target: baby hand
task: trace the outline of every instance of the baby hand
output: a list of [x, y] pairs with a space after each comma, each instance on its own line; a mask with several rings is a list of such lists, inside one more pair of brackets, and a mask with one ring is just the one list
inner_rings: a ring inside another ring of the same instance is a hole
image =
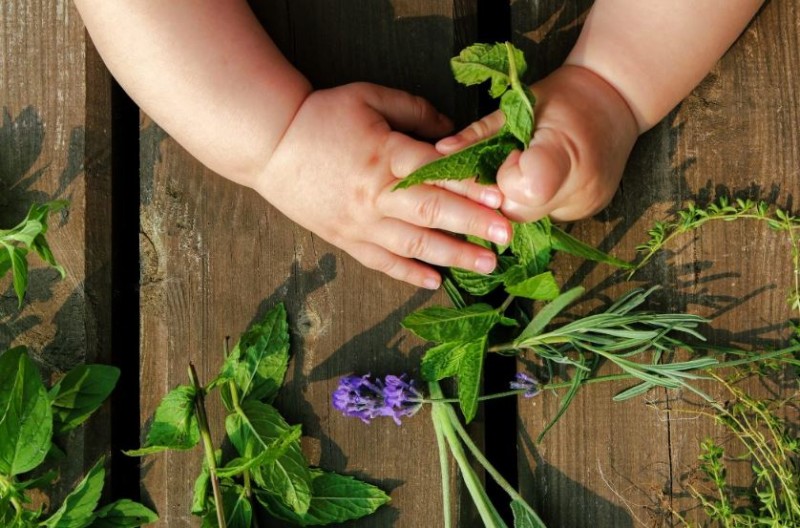
[[463, 268], [483, 273], [490, 273], [497, 263], [492, 251], [469, 243], [448, 233], [470, 234], [502, 244], [509, 240], [510, 222], [494, 210], [500, 206], [502, 197], [497, 188], [462, 182], [450, 182], [442, 186], [424, 185], [392, 192], [397, 180], [440, 156], [431, 145], [411, 138], [403, 132], [437, 138], [450, 131], [451, 123], [423, 99], [404, 92], [366, 83], [357, 83], [311, 93], [301, 106], [254, 186], [261, 195], [291, 219], [342, 249], [366, 266], [417, 286], [436, 289], [441, 282], [439, 274], [428, 264]]
[[[501, 210], [508, 218], [518, 221], [534, 221], [549, 214], [555, 220], [568, 221], [588, 217], [605, 207], [614, 195], [633, 145], [638, 137], [638, 126], [627, 104], [612, 86], [591, 71], [577, 66], [564, 66], [531, 87], [537, 98], [535, 133], [528, 149], [511, 153], [498, 171], [497, 184], [505, 198]], [[503, 124], [503, 114], [497, 111], [474, 123], [456, 135], [438, 141], [436, 149], [446, 155], [466, 147], [497, 132]]]

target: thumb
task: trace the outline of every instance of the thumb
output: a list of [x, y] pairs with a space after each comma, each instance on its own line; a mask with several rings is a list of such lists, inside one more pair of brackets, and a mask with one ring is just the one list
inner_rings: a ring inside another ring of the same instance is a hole
[[423, 137], [430, 138], [440, 137], [450, 131], [453, 125], [449, 118], [442, 114], [429, 102], [423, 98], [404, 91], [375, 85], [369, 85], [373, 88], [366, 94], [365, 101], [371, 108], [383, 116], [393, 129], [403, 132], [416, 134]]
[[549, 214], [556, 206], [556, 198], [571, 169], [571, 158], [559, 142], [552, 141], [543, 133], [525, 152], [515, 151], [511, 153], [498, 171], [497, 182], [499, 188], [505, 197], [501, 210], [509, 218], [518, 221], [533, 221]]

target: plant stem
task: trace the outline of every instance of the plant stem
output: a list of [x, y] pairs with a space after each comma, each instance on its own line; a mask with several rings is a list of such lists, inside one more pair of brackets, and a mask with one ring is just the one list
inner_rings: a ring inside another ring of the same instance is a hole
[[444, 528], [452, 528], [451, 510], [450, 505], [451, 500], [449, 455], [447, 451], [447, 446], [442, 427], [437, 419], [436, 421], [433, 412], [431, 415], [436, 437], [440, 464], [442, 492]]
[[448, 405], [446, 411], [451, 425], [471, 453], [491, 476], [495, 481], [512, 499], [522, 504], [535, 520], [544, 526], [544, 523], [533, 509], [517, 491], [492, 465], [475, 444], [461, 423], [452, 407]]
[[[477, 397], [478, 401], [484, 401], [518, 395], [526, 392], [526, 389], [516, 389]], [[459, 403], [459, 398], [427, 398], [429, 399], [422, 398], [420, 399], [408, 399], [409, 402], [428, 404], [439, 403]]]
[[[482, 484], [469, 463], [458, 436], [451, 425], [447, 411], [449, 404], [438, 404], [433, 404], [432, 415], [434, 423], [438, 423], [454, 457], [458, 465], [465, 483], [484, 523], [487, 528], [508, 528], [505, 524], [487, 496]], [[442, 392], [437, 382], [431, 382], [428, 387], [432, 395], [438, 398], [442, 397]]]
[[15, 489], [13, 477], [8, 477], [4, 475], [0, 474], [0, 499], [5, 495], [12, 495], [9, 497], [9, 501], [15, 509], [15, 523], [21, 518], [23, 511], [23, 507], [17, 498], [12, 496]]
[[215, 503], [215, 507], [217, 518], [219, 528], [227, 528], [225, 516], [223, 500], [217, 473], [216, 457], [204, 403], [204, 388], [199, 384], [197, 373], [193, 364], [189, 363], [189, 374], [190, 380], [196, 392], [195, 399], [195, 406], [200, 433], [203, 443], [206, 461], [209, 471]]

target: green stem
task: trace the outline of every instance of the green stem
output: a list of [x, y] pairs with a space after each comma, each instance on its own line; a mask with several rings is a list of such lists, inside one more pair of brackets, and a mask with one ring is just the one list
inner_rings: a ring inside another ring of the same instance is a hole
[[9, 496], [9, 501], [15, 509], [15, 523], [19, 521], [23, 513], [23, 507], [17, 498], [12, 495], [15, 489], [13, 477], [8, 477], [4, 475], [0, 474], [0, 497], [5, 495]]
[[502, 315], [511, 304], [515, 298], [515, 296], [510, 294], [507, 298], [497, 310], [498, 313]]
[[[461, 443], [457, 434], [454, 430], [447, 413], [448, 404], [438, 404], [433, 404], [432, 415], [434, 422], [438, 424], [450, 448], [451, 452], [459, 467], [462, 477], [484, 523], [487, 528], [508, 528], [505, 524], [489, 499], [478, 477], [467, 459]], [[438, 383], [432, 381], [429, 385], [429, 390], [434, 397], [439, 398], [443, 396]]]
[[[477, 398], [478, 401], [484, 401], [518, 395], [527, 392], [523, 389], [516, 389], [482, 396]], [[420, 399], [410, 399], [409, 402], [428, 404], [439, 403], [458, 403], [461, 401], [457, 398], [445, 398], [437, 399], [429, 398], [427, 399], [424, 398]]]
[[450, 473], [449, 456], [447, 450], [447, 446], [443, 431], [439, 421], [434, 418], [433, 412], [431, 415], [436, 437], [440, 464], [442, 492], [443, 508], [444, 528], [452, 528], [451, 509], [450, 504], [451, 500], [450, 479]]
[[195, 401], [195, 406], [199, 429], [203, 445], [215, 502], [215, 507], [217, 518], [219, 528], [227, 528], [222, 497], [217, 471], [216, 457], [204, 403], [204, 388], [200, 385], [194, 365], [190, 362], [189, 367], [189, 374], [190, 380], [196, 392]]
[[475, 444], [459, 420], [455, 412], [451, 406], [447, 406], [446, 411], [451, 425], [474, 457], [492, 477], [499, 486], [510, 496], [513, 501], [517, 501], [522, 504], [535, 520], [544, 526], [544, 523], [532, 508], [510, 483], [496, 470]]

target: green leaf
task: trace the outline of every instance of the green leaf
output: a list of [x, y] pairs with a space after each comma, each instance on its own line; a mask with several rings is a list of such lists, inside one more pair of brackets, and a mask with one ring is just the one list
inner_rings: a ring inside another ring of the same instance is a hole
[[191, 508], [191, 513], [195, 515], [205, 515], [209, 510], [209, 490], [211, 486], [210, 479], [210, 473], [204, 457], [200, 473], [195, 481], [193, 488], [193, 496]]
[[251, 400], [242, 403], [240, 410], [226, 418], [226, 430], [229, 438], [239, 454], [245, 458], [253, 458], [259, 456], [265, 450], [280, 450], [284, 452], [275, 459], [270, 458], [261, 466], [252, 468], [253, 478], [259, 486], [279, 496], [286, 505], [297, 513], [304, 513], [308, 509], [311, 496], [311, 478], [306, 460], [301, 451], [299, 441], [295, 440], [287, 446], [283, 445], [284, 437], [293, 434], [290, 427], [276, 409], [265, 403]]
[[483, 339], [473, 342], [459, 364], [457, 377], [458, 383], [458, 396], [460, 407], [465, 419], [467, 424], [474, 418], [477, 412], [478, 402], [478, 398], [480, 391], [480, 384], [487, 340], [485, 335]]
[[510, 132], [526, 149], [529, 144], [533, 135], [534, 125], [534, 117], [533, 110], [536, 101], [534, 95], [528, 88], [523, 86], [520, 90], [510, 90], [504, 93], [501, 99], [500, 108], [505, 116], [505, 121], [504, 128]]
[[[537, 443], [540, 443], [549, 431], [564, 414], [574, 399], [582, 385], [584, 380], [590, 376], [590, 370], [581, 368], [575, 370], [571, 382], [570, 388], [564, 396], [556, 414], [541, 431], [537, 438]], [[581, 356], [579, 363], [585, 366], [585, 359]]]
[[532, 276], [545, 272], [550, 262], [553, 248], [551, 237], [552, 225], [546, 217], [538, 221], [521, 224], [517, 223], [513, 224], [514, 231], [510, 247], [514, 255], [518, 256], [520, 261], [529, 271]]
[[146, 439], [145, 445], [141, 449], [125, 452], [130, 456], [142, 456], [170, 449], [177, 450], [187, 450], [197, 445], [200, 439], [200, 433], [194, 407], [196, 392], [195, 388], [191, 386], [179, 386], [164, 397], [156, 410], [155, 415]]
[[55, 385], [49, 390], [49, 396], [53, 410], [54, 422], [54, 433], [60, 435], [73, 429], [85, 421], [108, 397], [113, 390], [118, 380], [120, 373], [118, 368], [106, 365], [94, 364], [90, 365], [81, 365], [71, 370]]
[[267, 464], [272, 464], [286, 453], [294, 445], [299, 441], [302, 435], [302, 427], [298, 424], [290, 427], [267, 448], [254, 457], [250, 458], [237, 458], [229, 462], [223, 467], [217, 469], [217, 475], [221, 478], [231, 478], [242, 474], [246, 471], [258, 466], [263, 466]]
[[496, 176], [499, 168], [513, 150], [523, 147], [511, 134], [502, 131], [499, 134], [494, 136], [495, 142], [487, 145], [480, 150], [477, 168], [478, 183], [485, 184], [492, 184], [496, 182]]
[[[461, 51], [459, 55], [451, 60], [451, 67], [457, 81], [468, 86], [491, 80], [490, 95], [495, 98], [500, 97], [506, 90], [511, 82], [510, 75], [510, 67], [508, 49], [504, 43], [492, 44], [483, 44], [479, 43], [470, 46]], [[527, 70], [524, 56], [520, 50], [513, 48], [514, 58], [519, 76]]]
[[7, 233], [2, 237], [7, 241], [14, 241], [19, 242], [27, 246], [32, 246], [35, 238], [41, 234], [44, 228], [40, 222], [36, 220], [29, 220], [23, 225]]
[[121, 499], [103, 507], [96, 512], [94, 521], [90, 524], [90, 528], [134, 528], [158, 521], [158, 515], [148, 508], [141, 504], [128, 499]]
[[[223, 365], [220, 377], [234, 380], [242, 401], [249, 399], [272, 402], [283, 382], [289, 359], [289, 336], [286, 309], [281, 302], [268, 312], [260, 322], [252, 325], [241, 337], [239, 342]], [[228, 409], [233, 409], [230, 400], [226, 397]]]
[[312, 496], [308, 510], [303, 514], [297, 514], [282, 504], [274, 495], [258, 490], [255, 496], [272, 516], [300, 526], [313, 526], [340, 523], [361, 518], [372, 513], [382, 505], [387, 503], [390, 499], [383, 491], [374, 486], [345, 475], [319, 470], [312, 470]]
[[450, 180], [463, 180], [478, 177], [482, 150], [486, 148], [498, 144], [496, 137], [491, 137], [452, 154], [438, 159], [419, 168], [401, 180], [394, 186], [393, 190], [404, 189], [427, 181]]
[[487, 304], [479, 303], [460, 309], [435, 306], [415, 311], [404, 318], [401, 325], [423, 339], [436, 342], [469, 341], [486, 335], [493, 326], [499, 321], [500, 317], [496, 309]]
[[459, 401], [463, 413], [467, 422], [473, 419], [477, 411], [477, 407], [481, 375], [487, 340], [485, 334], [482, 338], [468, 342], [449, 342], [433, 347], [426, 352], [421, 364], [421, 375], [427, 381], [436, 381], [453, 376], [457, 376]]
[[512, 295], [529, 299], [538, 300], [554, 300], [560, 293], [560, 289], [552, 273], [548, 271], [509, 286], [505, 288], [506, 292]]
[[18, 299], [18, 307], [21, 308], [28, 285], [28, 268], [27, 261], [25, 257], [27, 252], [22, 248], [18, 248], [4, 243], [11, 263], [13, 286]]
[[544, 522], [523, 503], [520, 500], [516, 499], [511, 502], [511, 508], [514, 519], [514, 528], [546, 528]]
[[12, 476], [27, 472], [38, 466], [45, 458], [50, 447], [52, 435], [52, 413], [46, 391], [37, 368], [28, 356], [25, 347], [17, 347], [0, 354], [0, 473]]
[[562, 310], [581, 296], [584, 292], [584, 287], [575, 287], [563, 293], [539, 310], [529, 324], [515, 340], [515, 344], [519, 344], [530, 338], [537, 336], [542, 332], [552, 319], [558, 315]]
[[48, 243], [43, 234], [39, 234], [35, 239], [32, 247], [44, 262], [48, 264], [58, 271], [62, 279], [67, 275], [63, 267], [57, 263]]
[[[246, 490], [243, 486], [236, 484], [232, 485], [227, 485], [222, 487], [222, 498], [226, 524], [227, 528], [250, 528], [253, 514], [252, 505], [246, 494]], [[202, 524], [202, 528], [216, 528], [218, 525], [216, 510], [216, 504], [206, 514]]]
[[90, 525], [93, 518], [93, 513], [99, 501], [103, 487], [105, 472], [103, 465], [105, 460], [101, 459], [87, 474], [86, 476], [65, 499], [59, 509], [41, 525], [50, 528], [83, 528]]
[[634, 263], [627, 262], [619, 259], [585, 243], [553, 225], [551, 231], [552, 244], [554, 250], [561, 251], [584, 259], [603, 263], [623, 269], [631, 269], [635, 267]]

